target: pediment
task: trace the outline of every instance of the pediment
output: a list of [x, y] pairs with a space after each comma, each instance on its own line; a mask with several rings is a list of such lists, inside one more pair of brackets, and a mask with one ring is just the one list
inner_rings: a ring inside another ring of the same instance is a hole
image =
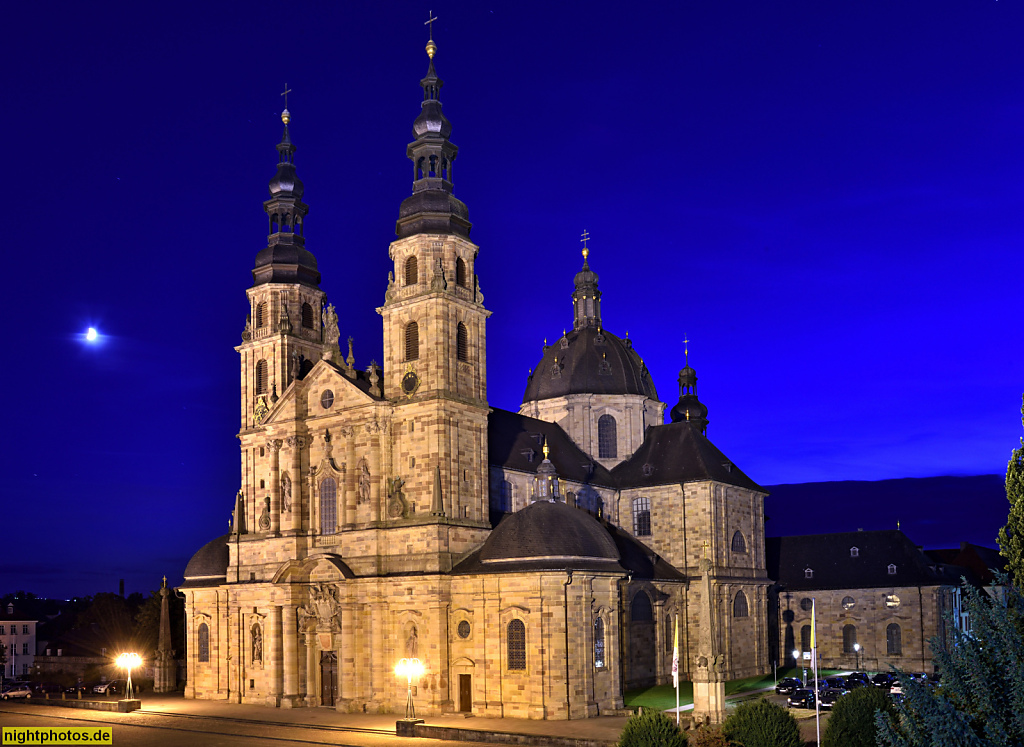
[[362, 389], [360, 383], [365, 387], [365, 382], [358, 383], [347, 376], [330, 362], [320, 360], [303, 380], [303, 393], [305, 400], [305, 411], [310, 416], [332, 415], [345, 410], [379, 401]]

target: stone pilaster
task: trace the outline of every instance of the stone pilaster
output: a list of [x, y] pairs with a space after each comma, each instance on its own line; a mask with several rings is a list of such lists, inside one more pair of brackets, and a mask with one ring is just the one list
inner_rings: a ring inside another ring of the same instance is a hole
[[295, 609], [289, 605], [283, 609], [283, 656], [284, 662], [282, 707], [293, 707], [300, 704], [298, 682], [299, 676], [297, 619]]
[[271, 499], [270, 512], [271, 532], [275, 535], [280, 534], [281, 520], [280, 470], [280, 450], [283, 442], [279, 439], [269, 439], [266, 445], [270, 455], [270, 479]]

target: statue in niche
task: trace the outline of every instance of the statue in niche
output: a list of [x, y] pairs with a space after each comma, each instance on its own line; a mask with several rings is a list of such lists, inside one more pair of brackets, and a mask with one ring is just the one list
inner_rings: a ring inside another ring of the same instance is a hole
[[293, 350], [291, 354], [291, 362], [289, 375], [291, 381], [297, 380], [300, 375], [300, 369], [301, 365], [299, 353]]
[[401, 517], [406, 514], [406, 505], [402, 489], [405, 480], [401, 477], [396, 477], [387, 481], [388, 497], [387, 509], [388, 517], [393, 519]]
[[333, 304], [329, 304], [322, 313], [322, 319], [324, 327], [324, 343], [329, 346], [333, 347], [337, 347], [340, 336], [338, 328], [338, 317]]
[[364, 456], [359, 462], [358, 471], [358, 485], [359, 503], [364, 503], [369, 501], [370, 495], [370, 474], [367, 461]]
[[258, 523], [260, 529], [264, 531], [269, 530], [271, 524], [270, 519], [270, 497], [265, 497], [263, 510], [259, 518]]
[[405, 643], [406, 658], [418, 658], [418, 633], [415, 625], [410, 625], [408, 631]]
[[261, 626], [257, 622], [252, 626], [251, 633], [251, 641], [252, 645], [251, 658], [251, 662], [253, 666], [262, 667], [263, 659], [263, 639]]
[[290, 477], [288, 473], [284, 473], [281, 478], [281, 486], [282, 508], [282, 512], [291, 512], [292, 508], [292, 485]]

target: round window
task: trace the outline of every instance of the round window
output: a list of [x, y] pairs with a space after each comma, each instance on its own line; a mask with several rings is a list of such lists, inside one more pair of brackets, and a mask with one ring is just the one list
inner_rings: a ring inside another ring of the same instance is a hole
[[888, 608], [894, 609], [900, 607], [900, 601], [899, 597], [895, 594], [890, 594], [885, 597], [885, 603]]
[[321, 405], [324, 409], [329, 409], [333, 404], [334, 400], [334, 396], [333, 391], [328, 389], [323, 391], [320, 401]]
[[853, 597], [847, 596], [842, 599], [842, 605], [844, 609], [848, 610], [854, 607], [855, 601]]
[[460, 638], [467, 639], [470, 635], [471, 627], [468, 621], [464, 620], [459, 622], [457, 627], [457, 631]]
[[800, 608], [804, 611], [812, 611], [813, 603], [811, 599], [805, 597], [800, 600]]

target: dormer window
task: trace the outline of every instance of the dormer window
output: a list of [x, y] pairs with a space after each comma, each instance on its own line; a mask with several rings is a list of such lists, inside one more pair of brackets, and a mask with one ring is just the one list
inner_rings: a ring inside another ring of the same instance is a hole
[[897, 569], [896, 565], [891, 563], [888, 567], [888, 575], [896, 575]]
[[850, 556], [851, 558], [855, 558], [859, 557], [859, 548], [855, 547], [851, 547], [850, 550]]
[[813, 574], [814, 574], [813, 570], [810, 568], [805, 568], [804, 572], [805, 576], [805, 579], [809, 579], [813, 578]]

